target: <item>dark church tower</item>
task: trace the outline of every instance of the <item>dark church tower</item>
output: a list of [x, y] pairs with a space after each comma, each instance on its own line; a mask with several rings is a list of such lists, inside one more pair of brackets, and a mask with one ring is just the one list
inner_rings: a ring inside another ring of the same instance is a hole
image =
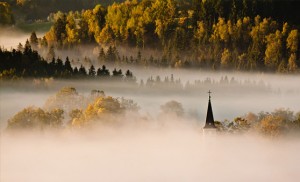
[[204, 127], [204, 129], [216, 129], [214, 121], [213, 113], [211, 103], [211, 93], [210, 91], [208, 92], [209, 94], [208, 109], [207, 110], [206, 123]]

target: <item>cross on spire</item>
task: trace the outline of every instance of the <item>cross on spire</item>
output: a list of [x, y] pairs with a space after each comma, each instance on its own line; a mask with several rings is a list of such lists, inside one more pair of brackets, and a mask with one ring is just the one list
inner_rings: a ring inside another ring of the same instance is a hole
[[209, 92], [209, 99], [211, 99], [211, 93], [213, 93], [209, 90], [208, 94]]

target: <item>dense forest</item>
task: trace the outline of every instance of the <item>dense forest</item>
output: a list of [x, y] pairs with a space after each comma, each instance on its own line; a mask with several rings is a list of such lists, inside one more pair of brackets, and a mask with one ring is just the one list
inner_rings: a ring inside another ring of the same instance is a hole
[[[300, 5], [298, 1], [277, 1], [267, 0], [263, 1], [233, 0], [224, 1], [218, 0], [129, 0], [113, 3], [109, 1], [101, 5], [99, 1], [74, 1], [70, 3], [59, 1], [23, 1], [10, 2], [12, 9], [14, 10], [24, 6], [37, 7], [44, 5], [50, 9], [55, 5], [57, 12], [48, 14], [48, 20], [54, 23], [45, 36], [40, 38], [35, 37], [31, 43], [36, 45], [35, 49], [72, 49], [79, 46], [90, 44], [100, 47], [99, 58], [113, 62], [133, 62], [140, 65], [152, 65], [162, 67], [188, 68], [188, 67], [218, 70], [240, 70], [263, 71], [287, 73], [299, 72], [300, 63], [299, 58], [299, 16], [295, 15]], [[159, 51], [160, 55], [147, 56], [140, 60], [137, 55], [136, 61], [126, 61], [131, 58], [118, 54], [118, 47], [138, 48], [141, 52], [151, 49]], [[105, 52], [114, 47], [113, 58], [103, 58]], [[6, 2], [7, 12], [11, 12]], [[15, 22], [11, 18], [11, 23]]]
[[290, 17], [288, 12], [280, 14], [281, 18], [277, 18], [276, 12], [283, 11], [278, 4], [290, 5], [296, 2], [286, 2], [252, 1], [195, 1], [191, 3], [178, 2], [173, 0], [164, 1], [160, 0], [151, 1], [145, 0], [140, 2], [136, 1], [128, 1], [121, 3], [115, 3], [107, 7], [99, 5], [92, 9], [65, 13], [59, 12], [53, 15], [54, 24], [49, 32], [41, 40], [41, 46], [54, 46], [60, 49], [67, 49], [80, 44], [98, 44], [102, 46], [107, 45], [137, 47], [142, 50], [147, 49], [163, 50], [159, 65], [175, 67], [200, 67], [213, 69], [236, 70], [253, 70], [285, 72], [296, 72], [300, 65], [298, 57], [299, 53], [299, 37], [296, 16]]

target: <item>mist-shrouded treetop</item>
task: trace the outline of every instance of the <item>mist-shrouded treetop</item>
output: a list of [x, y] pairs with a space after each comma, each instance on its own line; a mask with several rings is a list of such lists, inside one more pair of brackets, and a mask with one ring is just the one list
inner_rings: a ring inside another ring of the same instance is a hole
[[74, 87], [64, 87], [55, 94], [47, 99], [43, 108], [40, 108], [31, 106], [24, 109], [16, 114], [10, 119], [8, 121], [8, 129], [34, 129], [41, 130], [49, 128], [53, 128], [62, 129], [66, 127], [71, 127], [80, 128], [88, 126], [92, 126], [95, 124], [112, 125], [121, 124], [126, 118], [126, 114], [127, 112], [133, 115], [139, 116], [138, 111], [140, 108], [137, 103], [130, 99], [111, 97], [113, 96], [105, 96], [104, 91], [94, 90], [91, 91], [90, 95], [86, 96], [80, 95]]
[[71, 124], [72, 126], [77, 127], [82, 127], [96, 124], [109, 125], [121, 124], [125, 124], [126, 120], [131, 119], [127, 118], [126, 119], [125, 113], [128, 112], [133, 113], [138, 116], [138, 114], [139, 106], [133, 100], [129, 99], [121, 98], [121, 99], [103, 95], [98, 97], [93, 100], [89, 104], [85, 109], [81, 111], [77, 110], [72, 111], [72, 113], [76, 117], [72, 117]]
[[19, 112], [8, 121], [8, 129], [22, 129], [20, 130], [28, 129], [35, 129], [40, 130], [53, 128], [61, 128], [62, 126], [63, 115], [64, 111], [61, 109], [54, 109], [48, 112], [43, 110], [44, 109], [32, 107], [28, 107]]
[[180, 103], [176, 101], [170, 101], [161, 106], [161, 111], [162, 109], [163, 114], [170, 115], [178, 116], [179, 117], [183, 116], [184, 112], [184, 110], [181, 103]]
[[57, 108], [62, 109], [68, 112], [74, 109], [81, 109], [86, 106], [86, 102], [83, 96], [79, 94], [78, 93], [75, 88], [71, 87], [64, 87], [53, 96], [49, 97], [45, 103], [44, 108], [47, 110], [52, 110]]

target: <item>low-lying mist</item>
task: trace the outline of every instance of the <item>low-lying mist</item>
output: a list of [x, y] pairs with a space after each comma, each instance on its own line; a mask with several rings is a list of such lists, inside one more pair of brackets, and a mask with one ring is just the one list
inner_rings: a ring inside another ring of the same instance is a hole
[[24, 46], [25, 40], [29, 38], [30, 34], [26, 34], [22, 32], [10, 29], [3, 29], [3, 27], [0, 31], [0, 47], [2, 48], [9, 49], [14, 48], [16, 49], [19, 43], [22, 43]]
[[[14, 27], [5, 28], [1, 27], [0, 30], [0, 47], [8, 50], [13, 49], [17, 49], [17, 48], [20, 42], [23, 46], [24, 46], [27, 39], [29, 39], [31, 33], [25, 32]], [[44, 32], [37, 32], [37, 36], [40, 37], [44, 35]]]
[[[33, 106], [42, 107], [47, 98], [54, 94], [63, 87], [70, 86], [76, 88], [78, 92], [87, 95], [94, 89], [104, 91], [106, 95], [131, 99], [139, 105], [141, 113], [150, 115], [154, 117], [158, 114], [161, 105], [171, 100], [175, 100], [181, 103], [186, 113], [195, 113], [200, 122], [204, 122], [207, 106], [208, 90], [212, 90], [212, 101], [215, 119], [221, 121], [226, 119], [231, 120], [236, 117], [241, 116], [249, 112], [258, 113], [261, 111], [271, 112], [279, 108], [285, 108], [296, 112], [300, 111], [299, 105], [300, 95], [299, 77], [295, 76], [254, 73], [253, 74], [230, 72], [215, 72], [169, 69], [153, 69], [131, 68], [137, 80], [135, 84], [130, 84], [126, 82], [119, 82], [100, 80], [38, 80], [20, 81], [7, 84], [3, 81], [0, 90], [1, 103], [0, 104], [0, 118], [1, 128], [4, 129], [6, 125], [6, 121], [26, 106]], [[146, 86], [148, 78], [152, 76], [155, 81], [157, 75], [159, 75], [162, 81], [160, 86], [148, 86], [140, 87], [141, 79]], [[182, 87], [165, 86], [164, 80], [166, 76], [170, 79], [172, 73], [175, 80], [180, 79]], [[220, 80], [226, 77], [229, 79], [228, 83], [220, 83]], [[193, 87], [186, 89], [188, 81]], [[235, 81], [234, 85], [229, 82], [233, 77]], [[212, 82], [205, 83], [208, 77]]]
[[[72, 59], [72, 64], [78, 67], [82, 64], [88, 68], [92, 64], [97, 64], [97, 60], [99, 55], [100, 50], [100, 46], [96, 44], [84, 44], [82, 45], [78, 45], [69, 49], [59, 49], [55, 48], [54, 50], [56, 58], [60, 58], [64, 61], [67, 56], [71, 61]], [[8, 50], [13, 49], [17, 49], [20, 42], [24, 47], [26, 40], [30, 39], [31, 32], [25, 32], [15, 27], [5, 28], [1, 27], [0, 30], [0, 47]], [[137, 57], [138, 49], [134, 47], [133, 48], [129, 47], [119, 46], [118, 51], [119, 55], [126, 56], [130, 59], [130, 56]], [[148, 49], [144, 49], [142, 52], [144, 57], [148, 59], [151, 55], [155, 58], [161, 56], [156, 56], [162, 53], [160, 50]], [[49, 51], [49, 48], [32, 47], [45, 59], [47, 59], [47, 55]], [[36, 32], [38, 38], [42, 38], [45, 36], [45, 32]], [[106, 52], [109, 46], [102, 45]]]
[[[257, 113], [261, 111], [271, 112], [278, 108], [288, 108], [295, 112], [300, 110], [298, 102], [300, 95], [299, 77], [262, 74], [250, 74], [227, 72], [220, 73], [199, 71], [191, 71], [168, 69], [132, 69], [137, 79], [137, 85], [124, 82], [97, 80], [25, 80], [1, 82], [0, 93], [0, 119], [1, 123], [0, 156], [0, 181], [6, 182], [65, 181], [126, 181], [130, 182], [141, 181], [262, 181], [296, 181], [300, 178], [299, 169], [300, 158], [298, 154], [300, 149], [299, 134], [274, 138], [266, 137], [255, 132], [249, 132], [241, 134], [220, 133], [209, 137], [202, 132], [206, 114], [208, 98], [208, 90], [212, 91], [212, 105], [216, 121], [232, 120], [249, 112]], [[7, 121], [24, 108], [29, 106], [44, 107], [46, 101], [58, 92], [61, 87], [75, 87], [80, 95], [87, 97], [93, 89], [104, 91], [105, 95], [114, 97], [132, 99], [140, 108], [138, 115], [120, 115], [117, 124], [106, 124], [80, 128], [74, 127], [69, 127], [67, 123], [60, 129], [24, 130], [7, 130]], [[175, 80], [180, 79], [183, 87], [165, 86], [167, 85], [141, 87], [140, 82], [142, 78], [146, 84], [147, 77], [159, 75], [162, 79], [173, 74]], [[183, 105], [184, 117], [178, 117], [171, 114], [162, 114], [162, 105], [173, 100]], [[229, 83], [219, 83], [227, 76]], [[188, 82], [194, 87], [187, 89]], [[236, 82], [230, 83], [232, 76]], [[208, 77], [212, 82], [206, 83]], [[260, 80], [264, 83], [259, 86]]]
[[4, 182], [19, 182], [54, 181], [58, 182], [75, 181], [122, 181], [126, 182], [153, 181], [247, 181], [296, 181], [300, 178], [299, 169], [300, 158], [298, 154], [300, 149], [300, 139], [291, 138], [272, 140], [253, 135], [239, 135], [231, 136], [225, 135], [203, 136], [201, 128], [194, 125], [184, 124], [179, 124], [172, 120], [171, 124], [162, 126], [153, 125], [142, 127], [135, 126], [116, 128], [110, 128], [102, 127], [98, 130], [91, 130], [78, 132], [70, 131], [47, 133], [17, 133], [1, 134], [1, 171], [0, 180]]

